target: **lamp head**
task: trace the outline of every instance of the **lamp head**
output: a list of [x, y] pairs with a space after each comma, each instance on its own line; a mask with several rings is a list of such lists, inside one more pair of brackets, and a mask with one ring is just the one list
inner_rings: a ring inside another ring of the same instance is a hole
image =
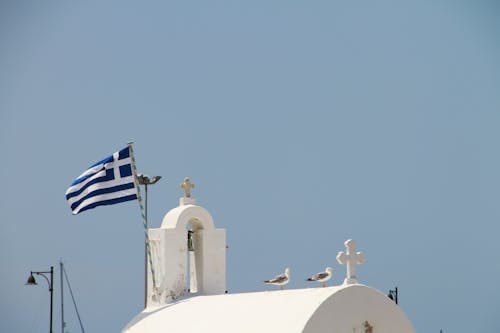
[[150, 185], [154, 184], [159, 181], [162, 177], [160, 176], [154, 176], [150, 178], [149, 176], [143, 174], [139, 174], [137, 175], [138, 183], [141, 185]]
[[159, 181], [162, 177], [160, 176], [153, 176], [151, 180], [151, 184], [154, 184]]
[[30, 273], [30, 275], [26, 283], [24, 284], [27, 285], [37, 285], [36, 281], [32, 273]]
[[147, 175], [139, 174], [137, 175], [138, 181], [138, 182], [140, 185], [144, 185], [149, 184], [149, 180], [150, 181], [148, 176]]

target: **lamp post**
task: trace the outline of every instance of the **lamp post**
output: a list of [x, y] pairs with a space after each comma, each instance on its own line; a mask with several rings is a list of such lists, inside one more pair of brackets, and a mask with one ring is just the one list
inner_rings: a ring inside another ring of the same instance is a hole
[[[52, 329], [53, 307], [53, 266], [51, 266], [49, 271], [42, 271], [38, 272], [32, 271], [31, 270], [30, 275], [25, 285], [37, 285], [37, 283], [33, 275], [34, 274], [43, 276], [46, 280], [48, 284], [49, 288], [50, 296], [50, 333], [54, 332], [53, 331]], [[50, 282], [49, 280], [45, 274], [49, 274], [50, 272]]]
[[394, 287], [396, 288], [393, 290], [389, 290], [389, 294], [387, 296], [397, 304], [398, 304], [398, 287]]
[[[162, 177], [160, 176], [154, 176], [150, 178], [149, 176], [141, 174], [137, 175], [139, 185], [145, 185], [145, 211], [146, 229], [148, 226], [148, 185], [152, 185], [158, 182]], [[146, 308], [147, 304], [147, 248], [147, 238], [145, 241], [145, 246], [144, 277], [144, 282], [145, 280], [144, 287], [144, 308]]]

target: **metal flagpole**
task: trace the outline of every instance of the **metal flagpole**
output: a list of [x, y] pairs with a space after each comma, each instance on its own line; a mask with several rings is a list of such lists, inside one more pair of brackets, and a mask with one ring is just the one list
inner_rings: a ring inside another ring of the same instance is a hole
[[[148, 232], [147, 217], [146, 219], [144, 206], [142, 200], [140, 188], [138, 180], [137, 171], [135, 162], [135, 158], [133, 152], [133, 144], [131, 141], [128, 145], [132, 163], [132, 168], [134, 175], [134, 180], [137, 191], [137, 196], [138, 202], [140, 209], [143, 222], [147, 255], [149, 263], [152, 279], [153, 286], [152, 287], [155, 292], [156, 290], [156, 282], [154, 268], [152, 263], [152, 259], [149, 239]], [[145, 288], [147, 288], [147, 277], [145, 280]]]
[[[147, 306], [147, 290], [148, 284], [147, 273], [147, 269], [148, 247], [148, 240], [146, 237], [144, 249], [145, 250], [144, 257], [144, 308], [148, 307]], [[148, 225], [148, 184], [145, 184], [145, 225], [147, 231]]]

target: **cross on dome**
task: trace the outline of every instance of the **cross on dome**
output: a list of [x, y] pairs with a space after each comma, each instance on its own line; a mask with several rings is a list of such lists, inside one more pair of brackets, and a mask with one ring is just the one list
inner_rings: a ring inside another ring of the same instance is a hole
[[347, 268], [347, 276], [345, 280], [344, 279], [344, 284], [354, 284], [359, 283], [356, 276], [355, 271], [357, 264], [362, 264], [364, 261], [364, 256], [362, 252], [355, 252], [355, 241], [349, 238], [344, 244], [346, 248], [346, 253], [342, 252], [339, 252], [336, 257], [337, 261], [341, 264], [346, 264]]

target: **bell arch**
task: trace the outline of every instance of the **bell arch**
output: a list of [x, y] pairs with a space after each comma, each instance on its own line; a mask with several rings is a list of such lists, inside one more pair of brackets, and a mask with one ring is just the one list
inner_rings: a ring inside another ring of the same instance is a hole
[[[182, 205], [169, 211], [165, 216], [159, 229], [149, 229], [150, 238], [158, 242], [158, 252], [157, 259], [153, 264], [161, 274], [154, 274], [158, 281], [156, 288], [148, 288], [148, 303], [166, 303], [188, 294], [188, 290], [194, 286], [197, 295], [206, 295], [221, 294], [225, 292], [226, 258], [226, 239], [225, 230], [216, 228], [212, 217], [208, 211], [202, 207], [192, 204]], [[191, 240], [194, 248], [190, 252], [189, 243], [189, 226], [191, 226]]]
[[197, 228], [195, 229], [206, 229], [208, 230], [215, 229], [214, 221], [211, 215], [207, 210], [202, 207], [195, 205], [188, 205], [184, 206], [180, 206], [173, 209], [166, 214], [162, 221], [161, 228], [164, 229], [185, 229], [189, 223]]

